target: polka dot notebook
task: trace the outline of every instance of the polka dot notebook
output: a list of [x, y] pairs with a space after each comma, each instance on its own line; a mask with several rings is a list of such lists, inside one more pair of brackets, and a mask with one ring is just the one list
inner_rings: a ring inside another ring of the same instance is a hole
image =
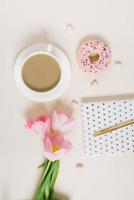
[[82, 121], [83, 125], [84, 137], [84, 149], [86, 154], [91, 156], [92, 155], [108, 154], [121, 153], [125, 153], [129, 151], [134, 152], [134, 124], [125, 127], [103, 135], [96, 137], [93, 136], [94, 133], [99, 130], [103, 128], [105, 128], [130, 119], [134, 119], [134, 99], [128, 99], [126, 100], [119, 100], [113, 101], [113, 100], [101, 102], [97, 102], [93, 103], [91, 102], [86, 103], [86, 102], [81, 104]]

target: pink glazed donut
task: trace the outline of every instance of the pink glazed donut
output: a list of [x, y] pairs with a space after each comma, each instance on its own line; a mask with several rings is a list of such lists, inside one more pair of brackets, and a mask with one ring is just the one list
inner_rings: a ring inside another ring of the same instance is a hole
[[90, 40], [86, 41], [79, 47], [78, 52], [78, 60], [80, 65], [85, 72], [91, 72], [98, 73], [96, 72], [101, 71], [107, 68], [110, 63], [111, 59], [111, 51], [109, 47], [103, 41], [97, 40]]

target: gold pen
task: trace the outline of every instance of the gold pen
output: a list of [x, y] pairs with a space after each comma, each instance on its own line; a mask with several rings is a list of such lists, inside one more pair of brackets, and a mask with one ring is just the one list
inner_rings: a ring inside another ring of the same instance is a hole
[[132, 120], [128, 120], [124, 122], [122, 122], [118, 124], [105, 128], [98, 131], [94, 133], [94, 137], [102, 135], [115, 130], [122, 128], [129, 125], [134, 124], [134, 119], [130, 119]]

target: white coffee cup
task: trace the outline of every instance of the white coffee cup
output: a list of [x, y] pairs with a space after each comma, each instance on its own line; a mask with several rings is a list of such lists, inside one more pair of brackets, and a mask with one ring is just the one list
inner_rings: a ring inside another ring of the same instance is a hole
[[[23, 50], [18, 57], [15, 64], [14, 74], [15, 76], [15, 81], [18, 88], [25, 96], [35, 101], [50, 101], [55, 99], [61, 96], [65, 91], [68, 87], [70, 82], [71, 76], [71, 67], [68, 59], [66, 55], [58, 48], [51, 44], [35, 44]], [[53, 58], [58, 62], [61, 72], [60, 80], [59, 81], [55, 87], [48, 91], [42, 92], [35, 91], [29, 88], [25, 83], [22, 76], [22, 71], [24, 64], [31, 56], [37, 55], [39, 54], [43, 54], [51, 56]]]

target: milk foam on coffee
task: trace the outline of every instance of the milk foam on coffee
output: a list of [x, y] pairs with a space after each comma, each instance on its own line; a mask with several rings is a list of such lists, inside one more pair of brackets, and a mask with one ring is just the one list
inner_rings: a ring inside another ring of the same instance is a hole
[[39, 92], [44, 92], [48, 91], [52, 89], [57, 85], [59, 81], [61, 76], [61, 72], [60, 67], [57, 61], [51, 56], [44, 54], [36, 54], [27, 59], [23, 65], [22, 72], [22, 76], [23, 80], [28, 87], [33, 90]]

